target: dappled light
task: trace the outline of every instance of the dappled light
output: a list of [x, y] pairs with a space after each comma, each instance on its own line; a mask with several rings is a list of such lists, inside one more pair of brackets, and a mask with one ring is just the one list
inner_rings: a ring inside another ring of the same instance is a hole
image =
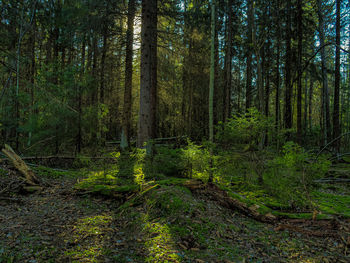
[[175, 248], [175, 243], [172, 237], [168, 226], [155, 222], [154, 223], [150, 222], [149, 217], [146, 213], [141, 215], [141, 220], [143, 224], [143, 229], [144, 233], [148, 236], [148, 240], [145, 242], [145, 246], [149, 254], [144, 262], [180, 262], [180, 258], [179, 253]]
[[112, 231], [112, 232], [117, 230], [109, 228], [112, 218], [110, 215], [97, 215], [78, 219], [69, 231], [72, 233], [62, 233], [61, 235], [65, 242], [69, 248], [64, 252], [64, 257], [60, 260], [68, 259], [68, 258], [74, 261], [89, 262], [99, 262], [101, 258], [106, 252], [105, 247], [110, 240], [108, 237], [108, 233]]
[[261, 262], [350, 263], [350, 0], [207, 0], [126, 0], [72, 0], [0, 0], [0, 263], [104, 262], [131, 263], [242, 263]]

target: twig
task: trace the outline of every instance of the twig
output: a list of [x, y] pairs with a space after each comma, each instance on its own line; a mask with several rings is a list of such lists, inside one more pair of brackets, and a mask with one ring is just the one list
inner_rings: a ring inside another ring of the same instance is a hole
[[315, 162], [317, 160], [319, 156], [322, 152], [324, 150], [330, 145], [334, 142], [338, 140], [344, 136], [350, 134], [350, 132], [349, 132], [342, 134], [325, 145], [317, 154], [315, 158]]

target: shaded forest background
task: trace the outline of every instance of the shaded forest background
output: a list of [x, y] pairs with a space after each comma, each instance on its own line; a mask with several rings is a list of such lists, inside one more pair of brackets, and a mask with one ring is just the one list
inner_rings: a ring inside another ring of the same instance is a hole
[[[163, 0], [153, 10], [153, 21], [156, 25], [156, 83], [156, 95], [152, 105], [155, 111], [154, 130], [150, 137], [169, 137], [186, 135], [193, 141], [200, 142], [209, 136], [209, 99], [211, 31], [211, 7], [215, 4], [213, 121], [215, 126], [216, 141], [225, 144], [228, 139], [225, 130], [233, 123], [231, 118], [250, 112], [246, 117], [256, 116], [262, 126], [258, 128], [257, 144], [261, 146], [280, 146], [291, 139], [307, 147], [325, 145], [349, 130], [350, 115], [349, 98], [349, 86], [350, 74], [348, 49], [350, 44], [349, 27], [349, 3], [345, 1], [307, 1], [293, 0], [255, 1], [219, 0], [215, 2]], [[38, 0], [18, 1], [2, 0], [0, 4], [1, 23], [0, 32], [0, 141], [11, 145], [20, 152], [45, 154], [70, 152], [75, 154], [104, 145], [105, 141], [118, 140], [125, 135], [128, 142], [137, 139], [140, 102], [141, 34], [141, 3], [137, 1], [90, 1], [86, 0], [62, 1], [42, 1]], [[349, 145], [347, 135], [336, 141], [332, 147], [338, 152]], [[157, 1], [143, 1], [147, 6]]]

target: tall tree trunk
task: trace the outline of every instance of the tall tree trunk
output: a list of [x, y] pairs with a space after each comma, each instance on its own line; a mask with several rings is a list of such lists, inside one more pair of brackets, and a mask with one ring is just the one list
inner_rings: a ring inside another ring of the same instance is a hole
[[[213, 116], [213, 102], [214, 92], [215, 70], [215, 35], [216, 29], [215, 31], [216, 17], [216, 0], [212, 0], [211, 5], [211, 52], [210, 73], [209, 94], [209, 141], [213, 143], [214, 137]], [[213, 175], [210, 168], [210, 170], [209, 175], [209, 182], [213, 182]], [[210, 158], [210, 167], [211, 169], [212, 167], [212, 158]]]
[[297, 140], [300, 145], [302, 142], [302, 35], [303, 37], [302, 28], [302, 0], [298, 0], [297, 3], [297, 24], [298, 30], [297, 28], [298, 34], [298, 60], [297, 64], [298, 72], [298, 83], [297, 102]]
[[134, 29], [135, 7], [135, 0], [129, 0], [128, 7], [128, 16], [126, 38], [126, 47], [125, 70], [125, 75], [124, 98], [123, 116], [122, 131], [122, 148], [127, 148], [130, 144], [130, 132], [132, 113], [132, 87], [133, 65], [133, 49]]
[[[76, 144], [77, 152], [79, 153], [81, 152], [82, 144], [82, 94], [81, 85], [79, 82], [78, 87], [77, 94], [78, 114], [78, 129], [76, 137]], [[83, 79], [85, 72], [85, 55], [86, 41], [86, 37], [84, 34], [81, 50], [81, 76]]]
[[278, 131], [280, 127], [280, 64], [280, 43], [281, 39], [280, 26], [279, 19], [280, 21], [280, 0], [277, 0], [276, 13], [276, 46], [277, 44], [276, 53], [276, 69], [275, 75], [276, 73], [275, 80], [275, 85], [276, 91], [275, 96], [275, 120], [276, 130]]
[[142, 0], [142, 15], [141, 38], [141, 69], [140, 92], [140, 108], [138, 128], [138, 134], [137, 147], [143, 147], [144, 143], [155, 137], [156, 131], [156, 115], [157, 93], [157, 0]]
[[307, 117], [308, 111], [307, 113], [308, 107], [308, 84], [309, 78], [308, 73], [305, 74], [304, 91], [304, 105], [303, 122], [303, 133], [305, 137], [308, 125], [308, 121]]
[[[335, 68], [335, 77], [334, 98], [333, 120], [333, 139], [334, 139], [340, 136], [339, 110], [340, 106], [339, 107], [340, 85], [340, 4], [341, 0], [336, 0], [336, 47]], [[338, 153], [340, 149], [340, 140], [336, 140], [334, 143], [334, 148], [335, 148]]]
[[254, 0], [247, 0], [248, 12], [248, 47], [246, 63], [246, 109], [247, 109], [251, 107], [252, 99], [252, 57], [253, 49], [252, 51], [253, 39], [252, 40], [253, 32], [253, 27], [254, 15], [253, 8]]
[[329, 97], [328, 80], [327, 71], [326, 64], [327, 66], [326, 57], [325, 45], [324, 22], [324, 17], [322, 5], [322, 1], [321, 0], [317, 0], [318, 11], [319, 23], [319, 34], [321, 50], [321, 54], [322, 74], [322, 78], [323, 90], [322, 94], [323, 108], [322, 106], [323, 112], [323, 141], [324, 145], [326, 145], [328, 141], [330, 130], [330, 124], [329, 101]]
[[[60, 10], [60, 1], [58, 1], [58, 7], [56, 11], [56, 16], [55, 27], [53, 31], [54, 43], [53, 54], [53, 58], [55, 73], [54, 72], [53, 84], [57, 87], [59, 83], [58, 80], [58, 71], [59, 51], [59, 40], [60, 34], [58, 22], [57, 22], [59, 14], [58, 14]], [[58, 123], [56, 123], [55, 130], [55, 153], [58, 154], [59, 150], [60, 138], [59, 127]]]
[[[108, 25], [106, 24], [104, 25], [103, 26], [103, 42], [101, 59], [100, 72], [100, 88], [98, 96], [99, 96], [99, 100], [100, 104], [104, 104], [105, 100], [105, 71], [106, 65], [105, 67], [106, 56], [108, 49]], [[101, 113], [101, 106], [99, 106], [99, 115], [100, 135], [102, 140], [105, 140], [106, 136], [106, 134], [103, 130], [103, 128], [105, 124], [102, 118]]]
[[291, 103], [292, 95], [291, 72], [291, 60], [292, 62], [291, 53], [291, 0], [287, 0], [287, 8], [286, 19], [287, 17], [286, 26], [286, 35], [285, 33], [286, 39], [286, 47], [285, 68], [285, 98], [284, 121], [285, 125], [284, 125], [286, 129], [290, 129], [292, 126], [292, 107]]
[[312, 130], [312, 107], [313, 91], [313, 81], [314, 81], [310, 75], [309, 97], [308, 102], [309, 108], [308, 110], [309, 118], [308, 122], [309, 128], [310, 133]]
[[233, 26], [232, 21], [233, 23], [233, 0], [228, 0], [227, 7], [228, 18], [227, 27], [226, 45], [225, 62], [225, 81], [224, 94], [223, 98], [224, 98], [223, 104], [224, 106], [223, 119], [224, 123], [230, 116], [231, 110], [231, 90], [232, 68], [232, 42], [233, 34], [232, 30]]
[[209, 94], [209, 141], [213, 141], [214, 134], [213, 123], [213, 98], [214, 94], [215, 68], [215, 18], [216, 0], [212, 0], [211, 7], [211, 54], [210, 73]]
[[28, 136], [28, 141], [27, 146], [31, 145], [32, 136], [32, 132], [33, 122], [32, 123], [34, 112], [34, 97], [35, 73], [35, 65], [36, 67], [35, 58], [35, 53], [36, 33], [36, 25], [35, 18], [36, 12], [34, 9], [33, 20], [33, 31], [31, 35], [31, 42], [30, 40], [31, 46], [31, 58], [30, 77], [30, 81], [31, 85], [30, 90], [30, 99], [31, 97], [30, 104], [30, 119], [31, 127]]

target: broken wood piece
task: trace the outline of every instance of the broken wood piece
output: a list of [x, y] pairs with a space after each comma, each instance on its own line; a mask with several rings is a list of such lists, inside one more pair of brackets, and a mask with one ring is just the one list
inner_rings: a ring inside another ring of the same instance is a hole
[[14, 151], [9, 145], [5, 144], [5, 148], [1, 150], [8, 158], [16, 169], [21, 172], [25, 179], [27, 184], [34, 186], [38, 185], [40, 181], [38, 179], [35, 175], [34, 173], [26, 164], [21, 158], [21, 157], [17, 155]]

